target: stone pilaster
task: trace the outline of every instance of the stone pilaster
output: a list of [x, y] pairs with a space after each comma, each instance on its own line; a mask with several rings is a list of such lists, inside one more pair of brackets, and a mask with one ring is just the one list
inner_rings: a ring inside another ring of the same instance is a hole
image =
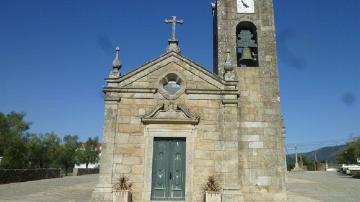
[[105, 108], [104, 123], [102, 145], [102, 149], [100, 161], [100, 166], [101, 164], [100, 170], [99, 179], [98, 183], [93, 192], [91, 201], [96, 202], [112, 202], [112, 191], [113, 187], [112, 178], [113, 172], [114, 140], [116, 133], [118, 104], [121, 98], [107, 97], [105, 99]]
[[223, 187], [222, 202], [229, 202], [236, 201], [240, 202], [243, 201], [243, 198], [240, 185], [240, 181], [238, 169], [239, 167], [239, 156], [238, 133], [237, 123], [238, 121], [238, 115], [237, 110], [238, 104], [236, 100], [223, 100], [223, 143], [224, 154], [223, 165], [224, 169], [223, 170], [224, 183]]

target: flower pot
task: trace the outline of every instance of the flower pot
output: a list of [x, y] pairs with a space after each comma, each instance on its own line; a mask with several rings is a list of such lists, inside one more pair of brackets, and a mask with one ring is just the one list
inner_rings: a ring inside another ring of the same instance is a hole
[[205, 202], [221, 202], [221, 193], [210, 192], [206, 192], [205, 195]]
[[124, 191], [113, 191], [113, 202], [131, 202], [131, 195], [130, 191], [126, 190]]

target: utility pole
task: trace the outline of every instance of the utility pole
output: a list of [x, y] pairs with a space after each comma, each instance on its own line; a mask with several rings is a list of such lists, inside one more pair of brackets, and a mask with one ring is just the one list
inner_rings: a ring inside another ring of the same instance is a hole
[[299, 168], [298, 159], [297, 146], [296, 144], [295, 147], [295, 169], [298, 169]]
[[315, 171], [317, 171], [317, 160], [318, 162], [317, 157], [317, 153], [315, 152], [314, 162], [315, 164]]

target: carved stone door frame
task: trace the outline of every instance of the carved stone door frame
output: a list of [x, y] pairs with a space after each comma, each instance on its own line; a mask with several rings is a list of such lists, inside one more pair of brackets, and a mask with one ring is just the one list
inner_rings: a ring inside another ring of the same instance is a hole
[[155, 137], [174, 138], [186, 138], [186, 167], [185, 190], [185, 202], [191, 202], [193, 195], [192, 191], [193, 185], [193, 181], [192, 177], [193, 173], [193, 152], [191, 152], [195, 150], [195, 142], [197, 133], [196, 130], [196, 126], [192, 125], [182, 124], [149, 124], [151, 125], [146, 125], [144, 133], [145, 137], [145, 148], [144, 171], [144, 185], [143, 198], [147, 202], [157, 202], [151, 199], [152, 180], [153, 150], [154, 141]]

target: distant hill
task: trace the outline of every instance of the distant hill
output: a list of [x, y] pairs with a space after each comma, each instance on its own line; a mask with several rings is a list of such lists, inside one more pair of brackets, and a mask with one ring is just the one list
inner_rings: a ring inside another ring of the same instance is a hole
[[[336, 155], [341, 152], [345, 150], [346, 146], [347, 145], [341, 145], [339, 146], [324, 147], [310, 152], [304, 153], [300, 153], [297, 155], [302, 155], [306, 157], [308, 160], [313, 161], [314, 161], [315, 157], [315, 153], [319, 162], [323, 161], [327, 161], [329, 163], [336, 163]], [[295, 154], [290, 154], [288, 155], [287, 156], [287, 162], [289, 163], [293, 163], [295, 159]]]

